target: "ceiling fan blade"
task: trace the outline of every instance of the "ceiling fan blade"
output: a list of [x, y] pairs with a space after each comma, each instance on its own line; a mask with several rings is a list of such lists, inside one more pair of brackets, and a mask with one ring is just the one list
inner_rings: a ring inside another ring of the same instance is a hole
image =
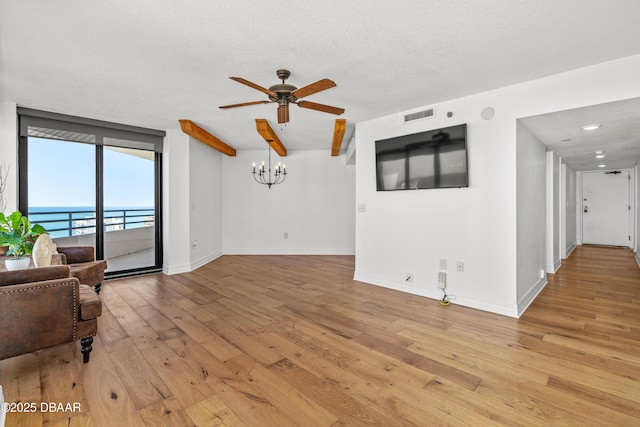
[[311, 109], [328, 113], [337, 115], [341, 115], [345, 110], [342, 108], [335, 107], [317, 103], [306, 101], [301, 101], [297, 103], [299, 107]]
[[244, 103], [236, 104], [221, 106], [218, 108], [224, 109], [240, 107], [252, 105], [263, 104], [269, 103], [272, 101], [255, 101], [251, 102], [248, 102]]
[[299, 99], [324, 90], [337, 86], [334, 81], [325, 78], [309, 85], [303, 87], [296, 90], [291, 93], [292, 96]]
[[276, 93], [270, 90], [251, 82], [245, 79], [238, 77], [228, 77], [231, 79], [238, 82], [246, 85], [262, 92], [270, 96], [272, 96], [276, 97], [277, 95]]

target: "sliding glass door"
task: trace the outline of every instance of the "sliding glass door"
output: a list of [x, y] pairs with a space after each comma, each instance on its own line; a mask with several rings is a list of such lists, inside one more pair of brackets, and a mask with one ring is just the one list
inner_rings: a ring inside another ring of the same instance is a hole
[[104, 220], [104, 255], [108, 262], [109, 271], [118, 271], [151, 266], [155, 265], [154, 165], [154, 153], [141, 150], [104, 146], [103, 156], [104, 196], [103, 216]]
[[148, 135], [122, 125], [109, 124], [71, 117], [42, 112], [23, 110], [20, 119], [19, 165], [20, 169], [20, 210], [27, 213], [31, 220], [44, 226], [58, 246], [94, 246], [97, 259], [107, 259], [106, 276], [122, 275], [161, 269], [162, 263], [161, 212], [161, 161], [162, 133]]

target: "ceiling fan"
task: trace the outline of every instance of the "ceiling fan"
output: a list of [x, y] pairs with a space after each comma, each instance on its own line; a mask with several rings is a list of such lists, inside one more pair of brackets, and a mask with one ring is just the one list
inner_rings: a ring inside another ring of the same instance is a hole
[[313, 94], [337, 86], [334, 82], [326, 78], [298, 89], [295, 86], [284, 83], [290, 77], [290, 70], [280, 69], [276, 71], [278, 77], [283, 83], [272, 85], [267, 89], [249, 81], [239, 77], [229, 77], [233, 80], [258, 90], [268, 95], [269, 100], [257, 101], [221, 106], [219, 108], [225, 109], [266, 103], [277, 102], [278, 106], [277, 115], [279, 124], [286, 123], [289, 121], [289, 104], [293, 103], [301, 107], [337, 115], [344, 113], [345, 109], [307, 101], [301, 101], [299, 99]]

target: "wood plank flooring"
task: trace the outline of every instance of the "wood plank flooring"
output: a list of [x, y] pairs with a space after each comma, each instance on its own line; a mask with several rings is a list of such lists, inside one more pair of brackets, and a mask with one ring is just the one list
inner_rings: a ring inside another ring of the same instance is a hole
[[347, 256], [224, 256], [191, 273], [169, 276], [160, 274], [109, 281], [101, 288], [104, 307], [89, 364], [83, 365], [77, 343], [0, 361], [0, 380], [7, 402], [80, 402], [81, 412], [8, 413], [7, 426], [325, 426], [552, 425], [625, 426], [640, 425], [640, 271], [629, 249], [580, 246], [573, 253], [520, 320], [453, 305], [444, 308], [436, 301], [352, 281], [354, 258]]

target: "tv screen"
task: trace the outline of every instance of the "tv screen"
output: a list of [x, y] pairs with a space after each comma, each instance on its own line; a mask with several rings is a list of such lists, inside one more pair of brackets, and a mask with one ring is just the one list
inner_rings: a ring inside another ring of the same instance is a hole
[[375, 141], [377, 191], [445, 188], [468, 187], [468, 179], [466, 141], [466, 124], [460, 125]]

